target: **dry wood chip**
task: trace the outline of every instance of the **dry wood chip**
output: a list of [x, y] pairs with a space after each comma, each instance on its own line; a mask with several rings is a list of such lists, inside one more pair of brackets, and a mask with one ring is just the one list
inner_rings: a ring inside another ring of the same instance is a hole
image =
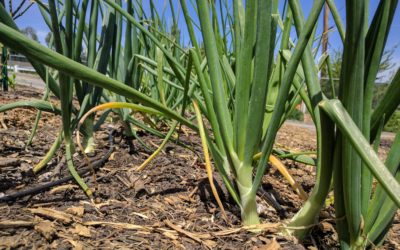
[[110, 199], [103, 203], [96, 203], [85, 201], [80, 201], [80, 204], [92, 206], [98, 208], [96, 209], [100, 209], [105, 206], [114, 206], [125, 207], [129, 205], [129, 203], [127, 202], [116, 200], [114, 199]]
[[15, 166], [19, 164], [20, 162], [18, 158], [4, 157], [0, 157], [0, 168], [4, 167]]
[[188, 202], [192, 202], [193, 204], [196, 200], [190, 197], [191, 196], [183, 195], [178, 195], [178, 197], [182, 200]]
[[129, 184], [129, 181], [125, 178], [119, 175], [116, 175], [117, 179], [121, 181], [121, 183], [125, 185], [126, 187], [130, 189], [132, 186], [130, 182]]
[[188, 248], [184, 248], [186, 247], [178, 241], [176, 240], [172, 240], [172, 242], [175, 246], [176, 249], [184, 249], [184, 250]]
[[150, 243], [149, 240], [142, 237], [137, 236], [133, 235], [130, 235], [126, 238], [129, 238], [131, 240], [137, 241], [137, 242], [149, 244]]
[[113, 152], [108, 159], [110, 161], [115, 160], [115, 152]]
[[197, 234], [189, 232], [171, 223], [170, 221], [166, 220], [164, 222], [167, 226], [184, 235], [196, 241], [197, 242], [206, 246], [210, 249], [212, 249], [218, 244], [214, 241], [210, 240], [207, 239], [211, 238], [211, 235], [207, 233], [201, 234]]
[[76, 188], [78, 188], [78, 186], [76, 185], [70, 184], [66, 184], [68, 185], [64, 185], [56, 187], [50, 190], [49, 194], [54, 194], [62, 192]]
[[324, 232], [335, 232], [335, 229], [331, 223], [326, 222], [322, 222], [320, 223]]
[[137, 179], [137, 177], [133, 176], [129, 176], [130, 182], [132, 187], [136, 194], [142, 191], [148, 193], [146, 186], [147, 182], [146, 181], [141, 179]]
[[36, 215], [52, 219], [57, 220], [65, 224], [68, 224], [72, 222], [73, 218], [73, 216], [69, 214], [59, 211], [48, 208], [30, 208], [32, 209], [27, 209], [27, 210]]
[[177, 157], [182, 158], [186, 160], [190, 160], [193, 159], [193, 155], [187, 154], [176, 154]]
[[76, 234], [80, 236], [90, 238], [91, 236], [91, 230], [87, 227], [80, 224], [76, 224], [74, 230], [73, 228], [72, 233]]
[[84, 249], [84, 245], [81, 242], [70, 239], [67, 239], [67, 240], [74, 248], [72, 249], [77, 250], [82, 250]]
[[257, 237], [259, 238], [259, 240], [263, 241], [264, 243], [268, 243], [271, 241], [267, 238], [262, 236]]
[[179, 238], [176, 233], [167, 232], [163, 232], [163, 235], [173, 240], [177, 240]]
[[269, 244], [265, 250], [274, 250], [281, 249], [281, 247], [279, 243], [277, 242], [275, 238], [274, 238], [270, 244]]
[[135, 215], [140, 217], [144, 219], [149, 219], [149, 217], [143, 214], [135, 212], [131, 212], [133, 213], [130, 213], [130, 215]]
[[72, 215], [79, 216], [77, 217], [82, 217], [84, 214], [84, 207], [80, 206], [81, 207], [74, 206], [72, 207], [67, 208], [65, 212]]
[[197, 209], [195, 208], [185, 208], [185, 209], [189, 214], [193, 214], [194, 215], [195, 214]]
[[5, 123], [3, 118], [1, 116], [0, 119], [0, 123], [2, 126], [4, 130], [8, 130], [8, 128]]
[[67, 242], [71, 244], [74, 250], [81, 250], [86, 249], [84, 243], [74, 239], [70, 234], [67, 234], [59, 232], [57, 235], [58, 237], [63, 239], [63, 244], [64, 246], [66, 241]]
[[153, 234], [149, 231], [140, 231], [140, 230], [136, 232], [136, 234], [144, 236], [142, 235], [148, 235]]
[[21, 240], [20, 242], [21, 237], [19, 236], [3, 236], [5, 237], [1, 237], [0, 243], [0, 247], [5, 247], [5, 249], [14, 249], [21, 245]]
[[168, 203], [169, 205], [173, 206], [178, 205], [181, 201], [182, 200], [178, 197], [176, 196], [170, 196], [168, 197], [164, 197], [164, 201]]
[[[152, 141], [150, 140], [148, 141], [149, 143], [150, 144], [156, 148], [159, 149], [157, 148], [161, 147]], [[162, 150], [161, 152], [164, 154], [166, 153]], [[147, 156], [149, 156], [148, 154]]]
[[60, 249], [60, 244], [59, 246], [60, 241], [58, 240], [53, 240], [53, 241], [50, 245], [50, 249]]
[[261, 250], [277, 250], [281, 249], [281, 247], [279, 243], [277, 242], [275, 238], [270, 242], [270, 243], [256, 248], [254, 249]]
[[20, 155], [19, 154], [17, 151], [16, 153], [14, 153], [10, 155], [7, 156], [7, 158], [15, 158]]
[[136, 224], [122, 223], [113, 222], [101, 221], [87, 221], [89, 222], [84, 222], [83, 225], [90, 226], [99, 226], [97, 225], [106, 226], [110, 226], [115, 228], [131, 230], [149, 230], [149, 228], [145, 226], [135, 225]]
[[56, 230], [54, 227], [53, 223], [47, 220], [45, 220], [40, 222], [36, 225], [35, 225], [34, 229], [44, 237], [48, 240], [51, 240], [56, 232]]
[[40, 203], [41, 202], [34, 204], [32, 204], [32, 207], [37, 208], [35, 207], [39, 207], [52, 206], [56, 204], [56, 202], [46, 202]]
[[7, 228], [25, 227], [31, 227], [38, 223], [34, 221], [30, 221], [12, 220], [3, 220], [5, 221], [0, 221], [0, 228], [4, 229]]

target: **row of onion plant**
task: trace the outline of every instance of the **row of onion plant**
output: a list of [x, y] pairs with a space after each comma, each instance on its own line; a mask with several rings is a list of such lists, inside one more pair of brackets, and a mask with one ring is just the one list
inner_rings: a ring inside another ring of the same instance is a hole
[[[18, 28], [3, 6], [0, 6], [2, 27], [11, 39], [21, 39], [19, 43], [14, 40], [3, 41], [10, 48], [25, 55], [40, 76], [46, 83], [47, 90], [42, 100], [14, 103], [1, 106], [0, 111], [5, 111], [13, 108], [25, 106], [35, 107], [39, 110], [32, 135], [29, 141], [33, 138], [42, 111], [51, 112], [62, 116], [63, 128], [50, 150], [41, 162], [33, 168], [35, 173], [41, 170], [49, 161], [59, 147], [64, 143], [68, 167], [70, 171], [86, 193], [91, 197], [91, 191], [77, 174], [73, 165], [72, 156], [74, 149], [72, 134], [77, 127], [79, 119], [92, 108], [103, 102], [125, 102], [142, 103], [159, 110], [163, 110], [166, 116], [173, 117], [192, 128], [193, 124], [166, 106], [180, 106], [185, 100], [183, 93], [185, 88], [177, 86], [175, 73], [164, 76], [163, 71], [171, 72], [170, 68], [164, 67], [163, 59], [163, 53], [168, 52], [169, 57], [175, 61], [184, 55], [184, 51], [177, 46], [175, 40], [180, 40], [175, 19], [171, 34], [167, 33], [165, 20], [158, 19], [158, 14], [154, 8], [151, 12], [152, 23], [151, 28], [147, 29], [144, 24], [137, 22], [138, 27], [129, 22], [124, 23], [123, 15], [114, 8], [109, 8], [105, 2], [96, 0], [92, 1], [85, 0], [79, 3], [72, 1], [63, 2], [51, 0], [46, 3], [36, 1], [44, 19], [52, 34], [49, 45], [50, 49], [28, 40], [18, 32]], [[152, 129], [130, 115], [130, 109], [117, 109], [116, 112], [125, 125], [127, 134], [135, 135], [134, 125], [147, 130], [161, 137], [166, 136], [156, 130]], [[92, 151], [94, 146], [93, 133], [96, 124], [92, 113], [79, 128], [84, 136], [85, 153]], [[133, 5], [133, 1], [128, 1], [126, 13], [132, 16], [135, 11], [137, 19], [143, 20], [148, 18], [139, 3]], [[56, 107], [46, 100], [50, 93], [60, 100], [60, 108]], [[141, 60], [156, 62], [157, 74], [151, 74], [154, 68], [148, 67], [147, 71], [145, 65]], [[182, 83], [186, 82], [184, 78], [184, 67], [180, 65], [180, 74]], [[165, 82], [171, 83], [172, 88], [162, 88]], [[94, 74], [88, 78], [76, 75], [85, 76], [85, 71]], [[136, 105], [134, 109], [143, 111], [147, 110]], [[73, 98], [79, 102], [78, 106], [72, 104]], [[122, 6], [122, 2], [117, 0], [116, 5]], [[154, 46], [154, 41], [158, 42], [158, 47]], [[109, 87], [106, 82], [114, 82]], [[168, 47], [174, 52], [169, 53]], [[99, 120], [104, 121], [105, 116]], [[145, 66], [141, 68], [140, 63]], [[180, 90], [179, 94], [176, 89]]]
[[[340, 88], [338, 100], [328, 100], [323, 95], [319, 86], [318, 73], [312, 49], [313, 31], [321, 9], [325, 1], [315, 1], [306, 21], [298, 0], [290, 0], [282, 32], [281, 45], [277, 60], [273, 61], [276, 30], [277, 2], [247, 1], [244, 6], [242, 1], [233, 1], [232, 33], [233, 48], [228, 56], [222, 42], [225, 38], [219, 31], [215, 5], [202, 1], [197, 1], [198, 10], [208, 70], [196, 69], [208, 111], [207, 115], [215, 139], [208, 141], [216, 166], [230, 192], [241, 208], [243, 223], [254, 224], [259, 222], [256, 206], [256, 193], [261, 183], [277, 132], [291, 103], [290, 90], [296, 89], [308, 108], [316, 127], [317, 135], [317, 173], [316, 184], [307, 201], [296, 215], [289, 222], [285, 231], [303, 238], [314, 224], [333, 183], [338, 230], [342, 248], [360, 248], [381, 242], [399, 205], [398, 160], [395, 153], [398, 149], [398, 135], [384, 165], [378, 158], [370, 143], [379, 144], [379, 132], [399, 105], [399, 99], [394, 97], [399, 93], [397, 73], [379, 107], [372, 113], [372, 92], [386, 40], [398, 1], [381, 1], [368, 27], [369, 6], [362, 1], [350, 1], [346, 2], [347, 26], [345, 30], [333, 1], [328, 1], [344, 44], [344, 54]], [[194, 47], [191, 53], [195, 65], [199, 65], [200, 49], [196, 44], [189, 18], [186, 18]], [[296, 29], [298, 40], [294, 47], [290, 48], [289, 38], [292, 23]], [[378, 182], [378, 188], [372, 193], [373, 176]], [[261, 149], [261, 158], [254, 161], [254, 155]], [[308, 88], [305, 93], [301, 88], [302, 80]], [[378, 201], [385, 202], [385, 206], [381, 207]], [[284, 59], [285, 67], [279, 66]], [[276, 77], [275, 72], [281, 73], [280, 77]]]

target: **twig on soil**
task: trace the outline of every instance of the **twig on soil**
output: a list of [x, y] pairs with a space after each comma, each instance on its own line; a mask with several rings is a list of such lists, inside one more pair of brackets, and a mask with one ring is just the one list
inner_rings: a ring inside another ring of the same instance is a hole
[[[61, 179], [48, 183], [38, 186], [25, 190], [20, 191], [12, 194], [1, 197], [0, 198], [0, 202], [4, 202], [13, 201], [21, 197], [38, 194], [47, 190], [51, 188], [52, 187], [60, 185], [74, 179], [72, 175], [70, 175]], [[107, 161], [114, 149], [113, 135], [113, 131], [109, 131], [109, 137], [110, 147], [106, 154], [99, 160], [92, 162], [92, 167], [87, 167], [83, 169], [78, 171], [78, 175], [83, 175], [88, 173], [92, 171], [92, 169], [98, 170], [96, 169], [98, 169]]]
[[124, 178], [119, 175], [115, 175], [117, 179], [129, 189], [132, 188], [132, 185], [126, 180]]
[[[150, 144], [157, 149], [157, 148], [161, 147], [152, 141], [150, 140], [148, 141], [149, 143]], [[165, 152], [162, 150], [161, 152], [165, 155]]]
[[110, 226], [115, 228], [131, 230], [144, 230], [149, 231], [150, 229], [149, 227], [132, 224], [126, 223], [109, 222], [105, 221], [88, 221], [81, 224], [88, 226], [95, 226], [99, 225], [104, 226]]
[[38, 223], [34, 221], [24, 221], [16, 220], [18, 221], [10, 220], [6, 220], [4, 221], [0, 221], [0, 228], [3, 229], [9, 228], [24, 227], [31, 227]]
[[285, 209], [281, 206], [273, 195], [266, 191], [265, 191], [263, 187], [262, 187], [258, 190], [258, 194], [270, 204], [278, 213], [282, 218], [286, 218], [287, 216]]
[[192, 233], [185, 230], [175, 225], [168, 220], [165, 220], [164, 222], [167, 226], [184, 235], [192, 239], [201, 244], [203, 244], [209, 248], [209, 249], [213, 249], [216, 245], [217, 244], [213, 241], [208, 240], [206, 241], [205, 241], [200, 238], [211, 238], [211, 235], [209, 234], [203, 234], [201, 235]]
[[168, 220], [163, 221], [167, 226], [171, 228], [177, 232], [186, 236], [194, 240], [199, 243], [203, 244], [211, 249], [211, 248], [215, 247], [216, 242], [209, 240], [216, 237], [220, 237], [238, 233], [244, 231], [255, 231], [253, 230], [262, 231], [275, 232], [282, 227], [282, 223], [268, 223], [251, 226], [245, 226], [238, 228], [233, 228], [215, 232], [205, 233], [193, 233], [185, 230], [175, 225]]
[[188, 196], [190, 198], [197, 192], [199, 188], [198, 189], [198, 185], [196, 185], [196, 187], [192, 190]]
[[4, 118], [0, 118], [0, 123], [2, 126], [4, 130], [8, 130], [8, 128], [5, 123], [3, 119]]

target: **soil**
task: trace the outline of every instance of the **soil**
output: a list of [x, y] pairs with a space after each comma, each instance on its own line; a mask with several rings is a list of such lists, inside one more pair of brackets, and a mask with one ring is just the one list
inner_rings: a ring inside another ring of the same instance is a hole
[[[95, 190], [96, 198], [92, 203], [78, 186], [72, 181], [38, 194], [24, 197], [8, 203], [0, 203], [0, 249], [20, 248], [25, 249], [176, 249], [280, 249], [338, 249], [333, 206], [329, 205], [320, 213], [320, 222], [313, 228], [311, 236], [302, 242], [279, 234], [280, 223], [291, 218], [303, 202], [276, 169], [270, 167], [263, 181], [264, 191], [279, 203], [279, 208], [263, 196], [258, 197], [259, 208], [264, 228], [261, 232], [251, 232], [241, 227], [240, 210], [229, 197], [219, 178], [215, 176], [228, 218], [226, 223], [210, 191], [202, 158], [201, 144], [197, 134], [184, 127], [180, 135], [180, 140], [186, 147], [171, 143], [140, 173], [136, 169], [152, 153], [137, 141], [123, 135], [121, 126], [117, 122], [114, 135], [115, 150], [95, 175], [91, 174], [85, 176], [86, 183]], [[59, 150], [45, 169], [36, 175], [32, 175], [32, 167], [39, 162], [49, 149], [61, 128], [61, 118], [44, 112], [39, 124], [38, 132], [31, 145], [25, 147], [37, 113], [34, 109], [14, 109], [0, 115], [0, 196], [56, 180], [69, 174], [63, 159], [63, 149]], [[313, 151], [316, 147], [315, 133], [311, 130], [286, 123], [279, 132], [276, 147], [293, 151]], [[311, 192], [316, 172], [313, 167], [287, 160], [283, 161], [296, 181], [300, 183], [306, 192]], [[0, 93], [0, 104], [31, 99], [41, 99], [42, 91], [32, 88], [17, 86], [16, 92]], [[109, 150], [107, 123], [96, 134], [96, 150], [90, 157], [98, 160]], [[383, 249], [399, 249], [400, 235], [400, 214], [398, 213]], [[140, 138], [153, 150], [162, 143], [161, 139], [139, 130]], [[392, 141], [383, 139], [379, 155], [384, 159]], [[73, 156], [75, 166], [86, 165], [83, 156], [77, 153]]]

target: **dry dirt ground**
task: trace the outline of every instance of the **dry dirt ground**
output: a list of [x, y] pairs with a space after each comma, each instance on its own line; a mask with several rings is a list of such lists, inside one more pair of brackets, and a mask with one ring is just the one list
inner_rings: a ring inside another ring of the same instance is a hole
[[[311, 236], [301, 242], [279, 234], [281, 222], [290, 218], [302, 206], [302, 201], [274, 168], [270, 168], [265, 176], [263, 187], [266, 194], [258, 197], [264, 231], [257, 233], [247, 231], [240, 226], [240, 210], [229, 197], [223, 187], [219, 188], [228, 217], [228, 222], [224, 221], [221, 212], [210, 193], [202, 158], [201, 144], [196, 134], [187, 129], [179, 135], [183, 147], [170, 142], [163, 152], [141, 173], [135, 170], [151, 153], [135, 140], [124, 136], [118, 123], [113, 137], [115, 148], [110, 156], [96, 173], [96, 181], [91, 174], [85, 176], [88, 185], [95, 189], [96, 199], [92, 204], [73, 181], [35, 195], [25, 196], [14, 201], [0, 203], [0, 249], [98, 249], [279, 249], [334, 249], [338, 248], [333, 206], [329, 205], [320, 213], [320, 221], [313, 229]], [[58, 179], [69, 174], [63, 158], [63, 149], [59, 150], [47, 167], [37, 175], [32, 174], [31, 169], [48, 151], [61, 127], [60, 118], [50, 114], [43, 113], [38, 132], [31, 146], [25, 147], [37, 112], [32, 109], [17, 109], [0, 114], [0, 197]], [[299, 128], [294, 125], [284, 125], [279, 133], [276, 147], [296, 151], [314, 151], [316, 143], [314, 131], [304, 128]], [[288, 161], [284, 161], [290, 172], [308, 193], [312, 190], [315, 174], [313, 167]], [[41, 91], [27, 87], [18, 87], [16, 92], [0, 93], [0, 104], [23, 100], [41, 98]], [[90, 158], [99, 160], [109, 149], [108, 132], [103, 126], [96, 134], [97, 151]], [[385, 249], [398, 249], [400, 227], [399, 213], [384, 245]], [[161, 139], [139, 130], [138, 134], [152, 150], [161, 143]], [[384, 140], [381, 146], [380, 154], [383, 159], [392, 141]], [[81, 154], [75, 154], [74, 162], [77, 167], [86, 165]], [[275, 197], [277, 205], [264, 197]], [[216, 184], [221, 183], [216, 177]]]

